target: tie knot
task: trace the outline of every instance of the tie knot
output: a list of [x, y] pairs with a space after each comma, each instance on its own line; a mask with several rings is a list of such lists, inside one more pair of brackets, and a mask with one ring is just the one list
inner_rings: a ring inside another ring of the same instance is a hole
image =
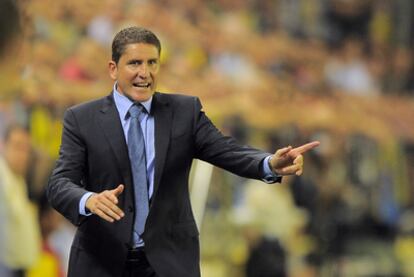
[[146, 111], [144, 107], [140, 104], [135, 104], [131, 106], [129, 110], [129, 114], [131, 117], [140, 119], [140, 118], [145, 112]]

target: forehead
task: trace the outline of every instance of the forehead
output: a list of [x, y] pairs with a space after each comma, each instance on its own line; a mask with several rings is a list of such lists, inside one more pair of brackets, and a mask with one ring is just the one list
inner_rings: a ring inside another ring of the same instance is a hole
[[130, 44], [126, 45], [125, 49], [120, 59], [125, 58], [131, 58], [150, 59], [154, 59], [159, 58], [158, 48], [154, 45], [145, 43], [132, 43], [134, 44]]

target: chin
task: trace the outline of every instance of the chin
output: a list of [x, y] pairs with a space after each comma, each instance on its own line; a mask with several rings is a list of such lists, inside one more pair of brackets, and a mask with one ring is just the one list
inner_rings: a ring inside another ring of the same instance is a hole
[[133, 93], [130, 98], [132, 98], [133, 101], [138, 102], [144, 102], [150, 99], [154, 93], [154, 92], [150, 91], [152, 92], [138, 93]]

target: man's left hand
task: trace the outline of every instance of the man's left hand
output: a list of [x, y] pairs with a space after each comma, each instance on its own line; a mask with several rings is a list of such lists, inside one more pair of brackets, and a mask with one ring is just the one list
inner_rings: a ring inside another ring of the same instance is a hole
[[296, 148], [292, 148], [292, 146], [290, 146], [277, 150], [270, 160], [270, 166], [273, 172], [279, 175], [291, 175], [295, 174], [299, 176], [303, 173], [303, 153], [316, 147], [321, 143], [318, 141], [314, 141], [303, 145]]

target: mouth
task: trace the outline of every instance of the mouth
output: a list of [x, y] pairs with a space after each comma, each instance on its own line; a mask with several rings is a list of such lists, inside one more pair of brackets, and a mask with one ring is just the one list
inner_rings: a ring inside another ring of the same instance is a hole
[[142, 82], [138, 83], [133, 83], [133, 86], [139, 88], [149, 88], [151, 85], [151, 83], [145, 82]]

